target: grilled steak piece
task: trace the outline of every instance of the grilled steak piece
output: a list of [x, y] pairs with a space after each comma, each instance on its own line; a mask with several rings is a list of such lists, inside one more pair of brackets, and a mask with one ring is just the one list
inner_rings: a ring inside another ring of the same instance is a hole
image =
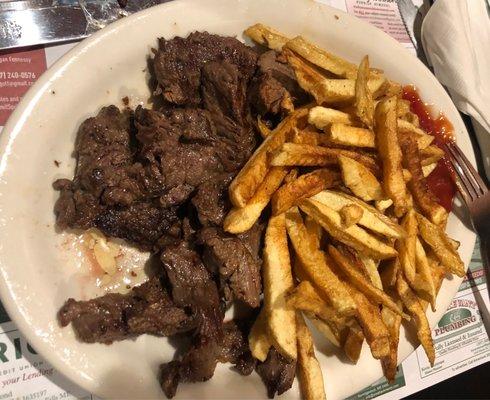
[[251, 354], [248, 343], [248, 335], [250, 328], [250, 321], [243, 321], [233, 320], [225, 323], [223, 327], [224, 332], [219, 355], [219, 362], [224, 363], [228, 362], [234, 364], [237, 371], [242, 375], [250, 375], [253, 371], [256, 365], [256, 360]]
[[87, 301], [76, 301], [72, 299], [68, 299], [58, 313], [58, 318], [61, 325], [66, 326], [71, 323], [80, 341], [91, 343], [98, 342], [109, 344], [114, 341], [146, 333], [156, 335], [169, 336], [190, 330], [195, 327], [195, 321], [193, 317], [187, 314], [184, 308], [178, 307], [174, 304], [163, 287], [158, 277], [154, 277], [147, 282], [134, 288], [129, 294], [120, 294], [112, 293]]
[[223, 37], [205, 32], [193, 32], [186, 38], [176, 37], [170, 40], [159, 38], [159, 48], [155, 55], [153, 63], [155, 75], [164, 98], [168, 102], [179, 105], [198, 106], [202, 102], [199, 88], [201, 83], [201, 69], [208, 62], [225, 60], [239, 67], [241, 73], [247, 81], [255, 71], [257, 56], [254, 50], [235, 39], [230, 37]]
[[215, 177], [205, 182], [199, 186], [197, 192], [191, 201], [197, 212], [199, 222], [204, 226], [214, 225], [221, 226], [227, 213], [231, 208], [231, 204], [228, 198], [228, 187], [234, 177], [234, 173], [224, 173], [215, 176]]
[[270, 398], [274, 398], [275, 394], [281, 395], [291, 387], [295, 376], [296, 368], [296, 361], [289, 361], [282, 356], [274, 347], [271, 347], [269, 351], [267, 359], [262, 363], [258, 363], [256, 368], [257, 372], [261, 377], [267, 388], [268, 396]]
[[160, 380], [163, 390], [168, 397], [173, 397], [179, 382], [199, 382], [208, 380], [213, 376], [220, 348], [219, 344], [222, 340], [223, 334], [223, 319], [217, 287], [210, 275], [202, 263], [198, 254], [192, 250], [187, 242], [183, 241], [178, 244], [168, 246], [162, 252], [160, 257], [171, 288], [173, 300], [177, 305], [190, 309], [196, 321], [196, 327], [191, 346], [184, 355], [169, 363], [162, 365], [160, 369]]
[[307, 95], [300, 87], [296, 81], [294, 72], [285, 59], [284, 59], [273, 50], [262, 53], [258, 60], [258, 70], [252, 81], [249, 91], [249, 101], [255, 111], [262, 115], [269, 113], [276, 114], [283, 111], [282, 102], [284, 99], [290, 97], [300, 103], [307, 101]]
[[261, 282], [260, 271], [260, 266], [245, 244], [237, 237], [224, 232], [219, 228], [209, 227], [201, 230], [198, 235], [198, 242], [204, 245], [203, 260], [209, 270], [219, 275], [221, 292], [222, 291], [226, 300], [230, 300], [233, 298], [240, 300], [254, 308], [260, 305]]
[[142, 196], [137, 180], [131, 176], [130, 170], [132, 165], [131, 132], [130, 115], [126, 112], [122, 114], [116, 106], [110, 106], [101, 109], [97, 116], [88, 119], [80, 126], [75, 146], [75, 152], [77, 159], [76, 175], [72, 183], [65, 179], [54, 182], [54, 188], [61, 191], [60, 197], [55, 207], [58, 225], [63, 228], [69, 227], [87, 229], [93, 226], [95, 219], [106, 205], [115, 206], [126, 206]]

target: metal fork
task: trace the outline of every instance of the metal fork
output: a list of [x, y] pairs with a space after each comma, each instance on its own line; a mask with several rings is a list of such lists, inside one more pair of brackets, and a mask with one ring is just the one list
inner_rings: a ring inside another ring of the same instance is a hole
[[464, 201], [468, 209], [474, 229], [480, 238], [481, 244], [481, 250], [484, 268], [487, 268], [487, 276], [490, 265], [490, 193], [485, 183], [478, 173], [458, 146], [454, 142], [449, 142], [445, 144], [446, 154], [450, 155], [448, 158], [452, 165], [456, 174], [456, 186]]

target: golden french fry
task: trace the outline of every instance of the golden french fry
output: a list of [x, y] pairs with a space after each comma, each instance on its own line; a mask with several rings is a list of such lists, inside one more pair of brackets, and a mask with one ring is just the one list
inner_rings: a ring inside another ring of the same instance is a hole
[[385, 259], [397, 256], [396, 250], [378, 239], [357, 225], [353, 225], [349, 227], [345, 227], [342, 223], [342, 219], [339, 213], [326, 205], [312, 199], [308, 199], [303, 201], [300, 205], [301, 210], [313, 218], [333, 237], [343, 243], [347, 244], [360, 252], [377, 259]]
[[346, 331], [345, 325], [336, 325], [332, 323], [332, 321], [327, 322], [322, 320], [318, 318], [313, 314], [308, 312], [304, 312], [304, 314], [312, 323], [319, 332], [331, 343], [335, 346], [340, 348], [343, 341], [344, 332]]
[[328, 252], [342, 272], [343, 272], [351, 284], [353, 286], [371, 300], [376, 303], [381, 304], [389, 308], [394, 312], [400, 315], [405, 319], [409, 319], [409, 315], [404, 314], [402, 308], [398, 307], [394, 301], [382, 290], [378, 289], [353, 266], [348, 258], [332, 245], [328, 245]]
[[263, 308], [254, 323], [251, 329], [248, 337], [249, 347], [253, 357], [257, 359], [262, 362], [266, 360], [269, 350], [271, 346], [271, 342], [268, 335], [267, 316]]
[[382, 187], [380, 183], [367, 167], [356, 161], [345, 156], [339, 155], [338, 159], [344, 183], [355, 195], [365, 201], [380, 200], [384, 198], [384, 195]]
[[336, 165], [338, 162], [338, 155], [344, 155], [347, 157], [352, 158], [364, 165], [375, 173], [378, 169], [375, 160], [368, 156], [347, 150], [331, 148], [319, 146], [306, 145], [291, 143], [286, 143], [272, 156], [271, 163], [272, 166], [321, 166]]
[[[290, 51], [284, 51], [287, 57], [289, 63], [295, 72], [298, 83], [305, 91], [311, 94], [319, 105], [327, 104], [353, 102], [355, 98], [355, 79], [335, 79], [325, 78], [322, 74], [312, 67], [299, 57]], [[369, 78], [368, 85], [369, 89], [374, 93], [380, 89], [386, 80], [382, 75]]]
[[319, 223], [309, 216], [306, 216], [305, 221], [305, 226], [310, 239], [316, 248], [320, 249], [321, 242], [323, 234], [323, 228], [318, 224]]
[[312, 199], [328, 206], [338, 212], [346, 205], [353, 204], [360, 206], [363, 210], [363, 214], [359, 222], [359, 224], [371, 230], [372, 231], [389, 238], [399, 238], [404, 237], [405, 233], [403, 229], [389, 218], [364, 202], [352, 196], [340, 192], [336, 192], [329, 190], [325, 190], [312, 197]]
[[334, 123], [339, 123], [347, 125], [355, 125], [358, 123], [353, 116], [347, 113], [335, 109], [319, 106], [311, 108], [308, 117], [308, 122], [314, 126], [319, 129], [324, 130]]
[[358, 223], [362, 217], [363, 213], [363, 209], [359, 206], [355, 204], [351, 204], [343, 206], [339, 213], [341, 217], [342, 225], [346, 227], [349, 227]]
[[310, 197], [325, 189], [334, 186], [339, 180], [339, 173], [326, 169], [317, 169], [315, 171], [302, 175], [295, 180], [285, 184], [278, 189], [273, 195], [271, 201], [273, 215], [277, 215], [287, 211], [291, 207], [298, 204], [302, 199]]
[[436, 289], [434, 283], [431, 269], [424, 249], [419, 239], [417, 237], [415, 251], [416, 261], [416, 273], [415, 278], [411, 284], [409, 281], [409, 284], [419, 297], [429, 301], [434, 312], [436, 305]]
[[355, 78], [357, 73], [357, 67], [353, 64], [345, 60], [338, 56], [332, 54], [311, 43], [310, 43], [301, 36], [298, 36], [286, 43], [286, 47], [290, 49], [301, 56], [309, 62], [330, 72], [340, 77]]
[[416, 271], [416, 243], [418, 232], [417, 221], [415, 215], [415, 211], [411, 208], [407, 213], [402, 220], [401, 225], [406, 232], [406, 236], [398, 241], [396, 246], [399, 253], [399, 258], [405, 276], [409, 282], [414, 282]]
[[453, 246], [445, 232], [440, 228], [421, 215], [417, 213], [416, 216], [419, 227], [420, 234], [423, 239], [432, 249], [446, 270], [457, 275], [458, 276], [463, 277], [465, 273], [465, 267], [457, 251]]
[[362, 328], [367, 341], [370, 347], [372, 356], [377, 359], [381, 359], [389, 355], [390, 349], [390, 336], [386, 326], [383, 322], [380, 311], [378, 306], [371, 303], [362, 293], [351, 287], [350, 286], [349, 291], [356, 303], [358, 312], [357, 313], [357, 319]]
[[289, 39], [279, 32], [274, 29], [260, 23], [258, 23], [252, 26], [251, 26], [244, 31], [244, 34], [251, 38], [254, 41], [259, 44], [267, 47], [276, 51], [280, 51]]
[[315, 248], [315, 243], [311, 241], [298, 209], [295, 206], [286, 213], [286, 223], [288, 234], [305, 274], [316, 287], [320, 296], [326, 300], [327, 298], [340, 315], [352, 315], [356, 309], [355, 305], [345, 286], [332, 271], [326, 261], [324, 253]]
[[399, 134], [408, 134], [413, 137], [417, 143], [417, 147], [419, 150], [424, 149], [431, 145], [435, 137], [426, 133], [409, 122], [402, 119], [398, 119], [397, 123]]
[[[432, 251], [427, 257], [432, 277], [432, 280], [434, 284], [436, 296], [439, 291], [446, 273], [445, 268], [441, 267], [440, 263], [437, 258]], [[425, 312], [428, 309], [429, 302], [423, 299], [419, 299], [420, 302]]]
[[385, 192], [394, 203], [395, 213], [398, 217], [402, 217], [407, 210], [407, 194], [406, 185], [403, 176], [401, 163], [402, 159], [401, 149], [398, 142], [396, 108], [397, 106], [397, 101], [396, 97], [391, 97], [380, 102], [376, 108], [375, 113], [375, 128], [378, 151], [383, 165], [383, 187]]
[[386, 291], [386, 289], [394, 287], [396, 283], [398, 271], [401, 269], [400, 261], [398, 257], [388, 260], [387, 262], [381, 270], [380, 275], [383, 287]]
[[350, 246], [362, 253], [377, 259], [384, 259], [394, 257], [398, 254], [394, 248], [386, 244], [357, 225], [346, 227], [342, 224], [342, 219], [339, 213], [326, 205], [314, 200], [309, 199], [303, 201], [300, 205], [301, 210], [312, 217], [333, 237], [341, 242]]
[[245, 232], [251, 228], [259, 218], [262, 212], [269, 202], [273, 193], [280, 187], [281, 183], [288, 172], [286, 168], [282, 167], [272, 167], [262, 182], [253, 196], [243, 208], [233, 208], [227, 215], [223, 223], [223, 227], [225, 231], [236, 234]]
[[411, 193], [416, 203], [424, 215], [430, 219], [434, 224], [439, 225], [443, 223], [447, 220], [448, 214], [446, 210], [439, 204], [437, 199], [434, 194], [430, 191], [424, 176], [421, 164], [421, 160], [415, 139], [409, 135], [403, 134], [400, 138], [400, 144], [403, 151], [403, 161], [405, 168], [407, 168], [412, 176], [412, 178], [408, 184]]
[[271, 131], [268, 126], [264, 123], [260, 117], [259, 115], [257, 118], [257, 125], [259, 132], [263, 139], [270, 135]]
[[409, 287], [407, 283], [404, 279], [401, 272], [399, 270], [396, 285], [397, 291], [404, 305], [412, 316], [417, 329], [417, 335], [427, 355], [431, 366], [434, 366], [435, 356], [435, 351], [432, 340], [430, 327], [423, 309], [417, 297]]
[[298, 169], [296, 168], [294, 168], [290, 170], [284, 179], [283, 183], [289, 183], [297, 179], [298, 173]]
[[296, 129], [292, 136], [291, 142], [295, 144], [309, 145], [316, 146], [331, 146], [332, 144], [324, 133], [302, 130], [298, 130]]
[[402, 91], [402, 87], [400, 83], [392, 81], [393, 80], [387, 80], [379, 92], [376, 97], [382, 97], [380, 96], [390, 97], [392, 96], [401, 97]]
[[428, 177], [434, 170], [437, 166], [437, 164], [436, 162], [434, 163], [423, 166], [422, 167], [423, 175], [424, 177]]
[[420, 150], [421, 164], [422, 166], [426, 166], [433, 163], [437, 162], [445, 156], [445, 154], [443, 150], [438, 147], [434, 145], [430, 145], [430, 146]]
[[377, 262], [371, 258], [364, 255], [358, 253], [357, 256], [359, 260], [362, 264], [366, 273], [369, 278], [372, 285], [381, 290], [383, 290], [383, 287], [380, 275], [378, 269], [378, 262]]
[[357, 321], [354, 318], [349, 324], [347, 335], [345, 341], [343, 345], [344, 351], [346, 355], [352, 363], [357, 363], [358, 359], [359, 359], [365, 337], [362, 329]]
[[397, 116], [401, 118], [405, 117], [407, 114], [411, 112], [411, 106], [410, 101], [402, 99], [399, 98], [397, 104]]
[[284, 119], [268, 136], [258, 148], [244, 166], [231, 183], [229, 189], [229, 194], [230, 200], [235, 207], [244, 207], [252, 197], [267, 174], [269, 169], [268, 154], [281, 147], [283, 143], [287, 140], [293, 127], [297, 124], [298, 120], [307, 116], [308, 112], [308, 108], [302, 108], [297, 110]]
[[298, 364], [298, 375], [302, 396], [306, 400], [319, 400], [326, 399], [322, 371], [319, 363], [315, 356], [313, 339], [303, 317], [299, 312], [296, 315]]
[[368, 82], [370, 74], [369, 63], [369, 59], [366, 55], [362, 60], [358, 68], [355, 86], [355, 101], [356, 113], [360, 120], [369, 128], [373, 129], [374, 111], [374, 103], [372, 94], [368, 87]]
[[[395, 378], [397, 366], [397, 360], [400, 328], [402, 317], [383, 305], [381, 312], [382, 319], [388, 330], [390, 335], [390, 354], [386, 357], [381, 360], [384, 373], [385, 376], [388, 381], [393, 382]], [[402, 305], [399, 300], [397, 306], [402, 307]]]
[[321, 298], [317, 291], [309, 281], [303, 280], [288, 294], [286, 302], [288, 307], [293, 308], [299, 311], [310, 313], [320, 319], [327, 321], [332, 321], [337, 324], [341, 324], [345, 323], [345, 317], [339, 316], [335, 309], [331, 305]]
[[356, 147], [375, 148], [375, 133], [368, 129], [346, 125], [339, 123], [332, 123], [329, 128], [325, 132], [330, 142], [340, 145]]
[[291, 269], [286, 230], [285, 214], [281, 214], [270, 218], [265, 236], [264, 255], [264, 263], [262, 271], [263, 276], [264, 296], [264, 308], [267, 316], [269, 337], [277, 350], [283, 355], [289, 359], [297, 359], [295, 310], [288, 307], [286, 303], [286, 295], [294, 286]]

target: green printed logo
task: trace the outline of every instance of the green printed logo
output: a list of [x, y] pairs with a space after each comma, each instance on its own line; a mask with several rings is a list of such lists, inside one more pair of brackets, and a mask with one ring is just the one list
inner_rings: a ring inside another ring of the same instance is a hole
[[454, 330], [459, 329], [465, 326], [476, 322], [476, 315], [472, 314], [471, 310], [466, 308], [457, 308], [449, 311], [445, 314], [443, 316], [438, 323], [438, 327], [434, 329], [435, 336], [437, 336]]

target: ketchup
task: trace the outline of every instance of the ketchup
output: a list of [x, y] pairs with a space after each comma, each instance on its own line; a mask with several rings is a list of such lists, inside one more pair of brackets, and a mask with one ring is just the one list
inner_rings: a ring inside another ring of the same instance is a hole
[[[412, 85], [403, 87], [403, 99], [408, 100], [411, 105], [411, 111], [418, 116], [420, 125], [423, 130], [435, 137], [433, 143], [444, 150], [443, 145], [450, 141], [454, 141], [454, 130], [450, 121], [441, 112], [435, 119], [431, 109], [427, 104], [423, 102], [416, 88]], [[454, 181], [454, 171], [448, 160], [444, 156], [438, 163], [435, 169], [427, 178], [427, 182], [429, 189], [436, 197], [440, 205], [444, 207], [449, 212], [452, 207], [452, 202], [457, 190]]]

